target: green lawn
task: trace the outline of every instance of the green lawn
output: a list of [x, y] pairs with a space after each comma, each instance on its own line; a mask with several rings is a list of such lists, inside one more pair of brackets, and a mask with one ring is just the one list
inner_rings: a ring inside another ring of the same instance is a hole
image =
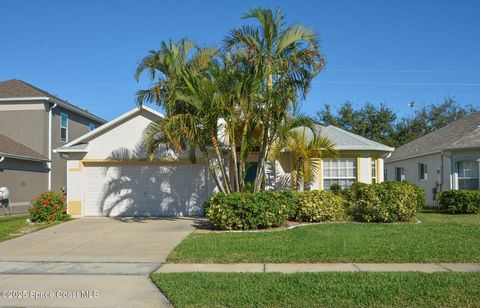
[[19, 234], [19, 232], [27, 226], [26, 221], [28, 217], [28, 215], [23, 215], [19, 216], [13, 216], [1, 217], [0, 220], [0, 242], [3, 241], [10, 239], [14, 237]]
[[386, 224], [364, 223], [336, 223], [308, 226], [283, 231], [255, 233], [194, 233], [177, 246], [168, 258], [169, 261], [189, 263], [200, 262], [208, 263], [219, 262], [223, 263], [238, 262], [410, 262], [480, 262], [480, 215], [452, 215], [436, 213], [421, 213], [416, 216], [421, 220], [422, 224]]
[[43, 223], [37, 223], [33, 225], [26, 223], [26, 219], [30, 216], [26, 215], [21, 215], [19, 216], [12, 216], [0, 217], [0, 242], [32, 232], [38, 230], [46, 228], [52, 226], [59, 224], [57, 223], [49, 223], [51, 224]]
[[291, 274], [267, 273], [186, 273], [152, 274], [152, 279], [155, 283], [169, 299], [175, 307], [334, 307], [451, 307], [479, 306], [480, 302], [480, 273], [370, 273], [363, 272], [359, 273], [305, 273]]

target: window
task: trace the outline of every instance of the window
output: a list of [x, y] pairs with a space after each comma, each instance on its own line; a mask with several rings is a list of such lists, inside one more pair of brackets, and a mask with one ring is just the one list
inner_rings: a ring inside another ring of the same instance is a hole
[[342, 189], [348, 187], [353, 184], [356, 180], [356, 171], [357, 167], [355, 158], [348, 159], [323, 159], [323, 187], [325, 190], [329, 190], [332, 184], [338, 184]]
[[89, 127], [88, 125], [89, 129], [89, 131], [93, 131], [96, 127], [95, 128], [95, 124], [91, 123], [89, 123]]
[[405, 179], [405, 169], [402, 167], [396, 167], [396, 181], [399, 182], [404, 181]]
[[377, 163], [376, 159], [371, 158], [371, 174], [372, 184], [378, 183], [377, 182]]
[[428, 177], [427, 168], [427, 164], [423, 163], [419, 163], [418, 165], [419, 179], [421, 181], [426, 181]]
[[64, 113], [61, 113], [60, 118], [60, 137], [61, 141], [67, 142], [68, 140], [68, 115]]
[[460, 161], [456, 163], [456, 167], [458, 176], [458, 183], [457, 187], [461, 190], [479, 190], [479, 162], [472, 160], [466, 160], [464, 161]]

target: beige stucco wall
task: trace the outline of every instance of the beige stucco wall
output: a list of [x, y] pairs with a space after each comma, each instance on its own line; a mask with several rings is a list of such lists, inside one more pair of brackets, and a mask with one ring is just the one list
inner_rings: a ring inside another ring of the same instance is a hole
[[[384, 152], [372, 151], [341, 151], [338, 158], [355, 158], [357, 162], [357, 181], [370, 184], [372, 183], [371, 170], [371, 160], [373, 159], [377, 161], [377, 168], [379, 169], [377, 172], [378, 182], [383, 182], [383, 158], [388, 154]], [[274, 172], [273, 180], [274, 184], [269, 185], [275, 188], [276, 190], [289, 189], [291, 185], [288, 180], [292, 170], [291, 155], [287, 152], [282, 154], [280, 158], [274, 163], [274, 167], [267, 169], [267, 172]], [[323, 189], [323, 160], [320, 160], [320, 169], [314, 181], [310, 185], [310, 189]], [[268, 178], [271, 174], [266, 174]]]

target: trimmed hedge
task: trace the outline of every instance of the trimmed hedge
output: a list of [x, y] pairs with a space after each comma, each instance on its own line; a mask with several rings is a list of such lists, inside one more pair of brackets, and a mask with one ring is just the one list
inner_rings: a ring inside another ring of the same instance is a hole
[[206, 205], [205, 212], [211, 223], [215, 228], [229, 230], [242, 229], [240, 230], [257, 229], [282, 226], [287, 220], [292, 218], [296, 211], [293, 193], [288, 191], [276, 192], [263, 191], [255, 193], [236, 193], [226, 194], [220, 193], [213, 195]]
[[267, 228], [281, 226], [288, 220], [312, 222], [343, 220], [352, 218], [358, 221], [375, 222], [387, 222], [408, 221], [412, 219], [416, 212], [425, 205], [425, 195], [421, 189], [415, 185], [405, 182], [385, 182], [378, 184], [371, 184], [356, 183], [351, 187], [336, 194], [328, 191], [312, 191], [296, 192], [284, 191], [280, 192], [266, 191], [254, 193], [246, 192], [247, 193], [216, 194], [206, 203], [205, 212], [214, 228], [226, 230], [243, 230]]
[[468, 214], [473, 213], [475, 214], [480, 213], [480, 191], [458, 190], [450, 190], [439, 193], [440, 206], [444, 209], [453, 214]]
[[388, 222], [407, 221], [411, 220], [417, 211], [425, 204], [424, 195], [420, 193], [416, 185], [404, 182], [384, 182], [379, 184], [371, 184], [355, 183], [350, 189], [345, 192], [346, 197], [351, 206], [351, 213], [355, 220], [370, 222]]
[[327, 191], [319, 191], [315, 190], [313, 191], [307, 191], [294, 193], [297, 209], [295, 220], [309, 222], [316, 222], [338, 220], [342, 220], [347, 218], [347, 209], [345, 200], [343, 197]]

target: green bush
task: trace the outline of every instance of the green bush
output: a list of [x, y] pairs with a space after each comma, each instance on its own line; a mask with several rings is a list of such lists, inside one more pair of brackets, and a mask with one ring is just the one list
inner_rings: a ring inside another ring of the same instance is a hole
[[66, 205], [64, 196], [54, 192], [48, 191], [42, 193], [36, 198], [33, 200], [29, 209], [30, 217], [31, 221], [36, 222], [47, 222], [47, 223], [66, 220], [70, 217], [66, 212]]
[[314, 190], [310, 191], [298, 192], [294, 194], [297, 206], [297, 211], [295, 216], [295, 220], [299, 221], [314, 222], [340, 220], [347, 218], [347, 211], [345, 199], [341, 196], [327, 191], [320, 191]]
[[458, 190], [450, 190], [439, 193], [440, 206], [444, 209], [453, 214], [474, 213], [480, 213], [480, 191]]
[[355, 220], [371, 222], [386, 222], [409, 221], [421, 207], [424, 203], [418, 189], [412, 184], [404, 182], [385, 182], [378, 184], [371, 184], [373, 185], [358, 183], [354, 184], [345, 194], [346, 199], [351, 205], [351, 213]]
[[293, 217], [296, 211], [295, 200], [292, 192], [287, 191], [275, 192], [264, 191], [255, 193], [236, 193], [226, 194], [220, 193], [213, 195], [206, 205], [205, 209], [206, 215], [210, 220], [211, 224], [217, 229], [234, 230], [238, 229], [242, 230], [257, 229], [281, 226], [289, 219]]

